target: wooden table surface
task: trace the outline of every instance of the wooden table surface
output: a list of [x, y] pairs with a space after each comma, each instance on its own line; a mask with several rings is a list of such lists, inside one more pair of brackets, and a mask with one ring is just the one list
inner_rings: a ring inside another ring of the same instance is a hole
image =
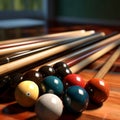
[[[62, 116], [61, 116], [59, 120], [120, 120], [120, 57], [115, 63], [111, 70], [106, 75], [104, 78], [105, 81], [108, 82], [108, 83], [110, 87], [110, 94], [108, 99], [104, 102], [102, 106], [99, 106], [92, 104], [89, 105], [87, 110], [86, 110], [81, 114], [72, 114], [64, 111]], [[9, 90], [9, 87], [5, 92], [0, 98], [0, 119], [3, 120], [39, 120], [34, 112], [34, 108], [24, 108], [18, 105], [12, 98], [12, 91]], [[101, 64], [105, 62], [106, 58], [108, 58], [110, 54], [109, 52], [108, 54], [107, 54], [101, 58], [81, 71], [80, 74], [84, 79], [86, 81], [90, 80], [96, 73], [98, 70]]]

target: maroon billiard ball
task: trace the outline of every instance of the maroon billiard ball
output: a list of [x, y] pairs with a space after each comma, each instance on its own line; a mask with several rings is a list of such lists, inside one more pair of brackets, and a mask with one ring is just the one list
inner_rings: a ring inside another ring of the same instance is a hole
[[107, 82], [106, 82], [102, 79], [94, 78], [90, 80], [89, 80], [86, 85], [85, 88], [89, 95], [92, 102], [99, 104], [100, 104], [107, 100], [107, 99], [109, 95], [109, 84], [108, 86]]

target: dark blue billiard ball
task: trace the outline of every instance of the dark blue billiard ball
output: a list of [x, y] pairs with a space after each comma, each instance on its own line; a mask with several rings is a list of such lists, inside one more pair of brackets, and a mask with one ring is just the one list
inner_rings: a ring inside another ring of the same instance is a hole
[[42, 88], [44, 88], [44, 92], [47, 93], [52, 93], [57, 95], [61, 95], [63, 93], [63, 89], [64, 89], [62, 81], [57, 77], [55, 76], [48, 76], [44, 78], [42, 82], [42, 86], [41, 84]]
[[89, 98], [88, 94], [85, 89], [79, 86], [72, 86], [68, 88], [67, 88], [64, 94], [63, 98], [63, 102], [65, 107], [68, 111], [78, 113], [84, 111], [87, 107], [89, 102]]

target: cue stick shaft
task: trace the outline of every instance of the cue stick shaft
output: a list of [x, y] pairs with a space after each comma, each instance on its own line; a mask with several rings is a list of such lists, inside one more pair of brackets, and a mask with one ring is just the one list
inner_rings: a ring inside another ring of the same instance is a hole
[[[85, 43], [85, 46], [89, 45], [91, 45], [90, 48], [89, 46], [87, 47], [88, 49], [85, 50], [87, 51], [81, 50], [77, 52], [75, 50], [75, 53], [71, 52], [72, 53], [67, 56], [65, 57], [70, 57], [68, 58], [73, 57], [73, 56], [70, 55], [73, 54], [74, 54], [74, 56], [76, 55], [82, 53], [84, 53], [88, 51], [89, 53], [89, 50], [92, 50], [96, 47], [100, 47], [100, 46], [105, 44], [106, 42], [106, 44], [110, 42], [108, 41], [111, 41], [111, 36], [112, 38], [115, 34], [116, 36], [116, 33], [113, 33], [109, 34], [105, 36], [102, 38], [94, 40], [87, 42], [87, 45]], [[22, 58], [31, 54], [45, 50], [49, 48], [51, 48], [55, 46], [53, 45], [54, 46], [49, 46], [41, 48], [40, 49], [30, 50], [26, 52], [20, 54], [16, 54], [14, 53], [8, 56], [8, 55], [4, 57], [3, 56], [0, 60], [0, 65], [5, 64], [12, 61]], [[92, 45], [90, 44], [96, 43], [94, 42], [99, 42], [97, 41], [102, 41], [97, 44]], [[103, 41], [104, 39], [104, 43]], [[110, 39], [107, 39], [108, 38]]]
[[[79, 55], [80, 56], [84, 54], [89, 53], [89, 52], [101, 47], [102, 46], [104, 46], [108, 44], [117, 41], [115, 40], [119, 40], [115, 38], [118, 38], [118, 35], [114, 35], [114, 36], [106, 38], [104, 41], [101, 41], [94, 44], [83, 49], [80, 49], [80, 50], [76, 52], [76, 51], [69, 54], [63, 56], [59, 58], [53, 60], [49, 62], [45, 63], [46, 64], [52, 65], [56, 63], [56, 62], [65, 61], [66, 61], [66, 60]], [[120, 39], [120, 36], [119, 37]]]
[[31, 55], [27, 57], [11, 62], [0, 66], [0, 75], [2, 75], [6, 73], [10, 72], [23, 67], [36, 62], [49, 57], [53, 55], [57, 54], [61, 52], [63, 52], [70, 49], [80, 45], [91, 40], [91, 39], [88, 38], [83, 40], [73, 42], [68, 44], [61, 45], [47, 50], [45, 51], [40, 52], [33, 55]]
[[[61, 42], [64, 41], [65, 43], [65, 39], [61, 39], [63, 40], [59, 40], [55, 41], [54, 39], [54, 41], [50, 40], [52, 41], [47, 41], [33, 44], [29, 44], [27, 45], [14, 47], [3, 49], [0, 50], [0, 55], [10, 54], [10, 53], [22, 51], [27, 50], [34, 49], [47, 46], [50, 45], [56, 44]], [[66, 38], [66, 43], [67, 41], [69, 42], [72, 41], [70, 42], [74, 41], [73, 42], [76, 40], [77, 42], [77, 40], [84, 41], [87, 39], [93, 39], [97, 38], [102, 37], [105, 35], [102, 31], [101, 33], [97, 33], [89, 36], [89, 37], [81, 39], [81, 37], [79, 36], [67, 39]]]
[[71, 67], [71, 69], [73, 73], [77, 73], [82, 69], [88, 65], [96, 60], [111, 50], [116, 47], [120, 44], [120, 38], [117, 42], [116, 40], [115, 42], [108, 45], [101, 50], [93, 54], [87, 58], [85, 58], [85, 59], [81, 61], [77, 64]]
[[118, 48], [111, 56], [108, 60], [103, 66], [97, 73], [94, 77], [95, 78], [103, 78], [105, 75], [110, 69], [114, 63], [118, 58], [120, 55], [120, 45]]
[[64, 36], [71, 34], [79, 33], [83, 32], [82, 33], [86, 31], [84, 30], [74, 30], [76, 31], [71, 31], [58, 33], [45, 35], [33, 37], [24, 38], [20, 39], [22, 38], [11, 40], [2, 41], [1, 40], [0, 45], [7, 44], [11, 44], [9, 43], [13, 44], [11, 43], [17, 43], [25, 41], [34, 40], [38, 39], [51, 38], [61, 36], [65, 35]]
[[14, 53], [10, 55], [8, 55], [4, 57], [0, 58], [0, 65], [5, 64], [18, 59], [25, 57], [29, 55], [34, 54], [38, 52], [39, 52], [49, 49], [53, 47], [55, 47], [55, 45], [50, 45], [52, 46], [48, 46], [37, 49], [25, 51], [23, 52]]
[[[44, 47], [37, 49], [29, 50], [25, 52], [19, 54], [15, 53], [17, 54], [14, 53], [10, 55], [8, 55], [4, 57], [0, 58], [0, 65], [5, 64], [18, 59], [25, 57], [29, 55], [34, 54], [38, 52], [42, 52], [41, 51], [49, 49], [57, 46], [61, 44], [54, 44], [53, 45], [45, 47]], [[99, 38], [100, 39], [97, 39], [87, 42], [87, 45], [86, 43], [84, 44], [83, 42], [83, 45], [78, 47], [81, 48], [95, 43], [101, 40], [102, 38]], [[104, 37], [103, 36], [103, 40], [105, 38], [110, 37], [110, 35], [108, 35]], [[77, 49], [79, 48], [74, 48]], [[60, 43], [62, 44], [64, 43]]]
[[9, 44], [11, 43], [8, 44], [2, 45], [1, 44], [0, 49], [11, 47], [23, 45], [36, 43], [50, 40], [60, 40], [64, 39], [68, 38], [66, 39], [76, 36], [74, 37], [82, 35], [81, 36], [81, 37], [84, 36], [82, 37], [89, 35], [96, 32], [92, 31], [85, 31], [87, 32], [83, 31], [78, 31], [80, 32], [74, 32], [74, 34], [69, 34], [65, 36], [63, 36], [51, 38], [47, 39], [49, 38], [44, 39], [46, 38], [42, 39], [44, 38], [40, 39], [38, 39], [26, 41], [25, 41], [14, 43]]

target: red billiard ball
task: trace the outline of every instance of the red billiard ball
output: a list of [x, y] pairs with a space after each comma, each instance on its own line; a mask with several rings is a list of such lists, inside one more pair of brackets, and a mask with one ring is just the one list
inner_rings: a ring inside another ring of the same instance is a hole
[[68, 74], [68, 75], [64, 77], [63, 84], [64, 82], [65, 88], [66, 88], [70, 86], [77, 85], [83, 88], [85, 87], [85, 82], [82, 77], [78, 74]]

